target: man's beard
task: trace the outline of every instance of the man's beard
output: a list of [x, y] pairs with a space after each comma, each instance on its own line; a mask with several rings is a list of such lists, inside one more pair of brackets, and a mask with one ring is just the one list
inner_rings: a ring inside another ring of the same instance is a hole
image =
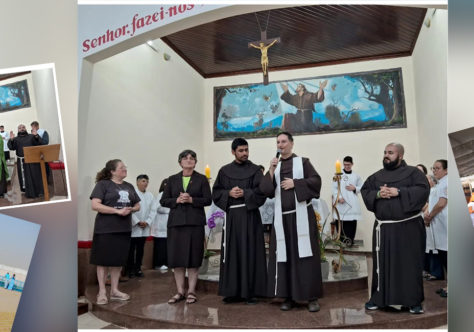
[[18, 134], [18, 136], [24, 136], [28, 135], [27, 131], [19, 131]]
[[385, 170], [393, 170], [397, 168], [399, 160], [397, 159], [393, 161], [391, 161], [387, 163], [385, 162], [385, 158], [383, 161], [383, 166]]

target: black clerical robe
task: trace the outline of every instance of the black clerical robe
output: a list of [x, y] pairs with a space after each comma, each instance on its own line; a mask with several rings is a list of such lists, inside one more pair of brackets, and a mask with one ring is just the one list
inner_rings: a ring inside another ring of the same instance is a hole
[[[365, 182], [361, 189], [361, 193], [365, 204], [368, 210], [374, 212], [376, 220], [374, 224], [372, 250], [373, 254], [373, 274], [371, 292], [371, 301], [380, 307], [391, 305], [413, 306], [418, 305], [424, 300], [422, 271], [426, 239], [424, 222], [421, 216], [397, 223], [385, 223], [380, 225], [380, 236], [379, 240], [380, 248], [378, 255], [376, 250], [377, 244], [377, 231], [378, 221], [397, 220], [402, 220], [418, 215], [429, 197], [430, 188], [426, 176], [415, 167], [407, 166], [403, 160], [401, 166], [393, 170], [382, 169], [370, 176]], [[399, 188], [399, 196], [388, 199], [377, 198], [377, 193], [385, 184], [389, 187]]]
[[[218, 295], [228, 297], [234, 297], [249, 298], [257, 296], [266, 296], [266, 261], [263, 230], [259, 208], [265, 201], [265, 196], [257, 189], [263, 176], [262, 172], [258, 166], [249, 161], [240, 164], [235, 161], [222, 167], [219, 172], [213, 187], [212, 197], [215, 204], [226, 212], [225, 228], [223, 232], [221, 250], [221, 259]], [[229, 191], [236, 186], [244, 190], [244, 196], [236, 199], [229, 196]], [[244, 204], [245, 206], [233, 208], [231, 207]]]
[[[298, 250], [298, 239], [296, 219], [296, 213], [282, 214], [285, 237], [287, 262], [277, 262], [276, 253], [276, 242], [275, 230], [273, 226], [270, 241], [268, 271], [268, 296], [273, 297], [291, 298], [296, 301], [310, 301], [322, 297], [322, 282], [320, 257], [319, 236], [315, 214], [311, 203], [307, 208], [311, 248], [313, 255], [309, 257], [300, 258]], [[313, 198], [320, 198], [321, 178], [307, 158], [302, 158], [304, 178], [300, 179], [294, 179], [295, 188], [288, 190], [281, 189], [281, 200], [282, 212], [296, 210], [295, 197], [300, 202], [310, 203]], [[274, 197], [276, 185], [275, 179], [267, 172], [260, 184], [260, 190], [268, 197]], [[293, 178], [293, 158], [297, 156], [294, 154], [287, 159], [281, 159], [280, 179]], [[276, 280], [276, 266], [279, 270]]]
[[4, 197], [3, 196], [7, 191], [7, 179], [9, 175], [5, 158], [3, 149], [4, 143], [2, 136], [0, 134], [0, 197]]
[[25, 192], [25, 196], [29, 198], [34, 198], [44, 194], [40, 164], [38, 163], [24, 163], [24, 153], [23, 148], [26, 147], [40, 145], [44, 145], [43, 141], [39, 135], [35, 135], [24, 133], [24, 135], [20, 134], [14, 138], [8, 141], [8, 148], [11, 150], [15, 150], [18, 158], [17, 163], [17, 172], [21, 191]]

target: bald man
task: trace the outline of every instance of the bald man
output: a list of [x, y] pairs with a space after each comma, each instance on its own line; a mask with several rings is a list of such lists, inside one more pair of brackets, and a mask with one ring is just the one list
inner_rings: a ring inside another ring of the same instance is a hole
[[400, 143], [390, 143], [385, 147], [383, 161], [383, 168], [369, 177], [360, 189], [365, 204], [368, 210], [374, 212], [376, 218], [373, 233], [373, 275], [371, 293], [371, 297], [364, 307], [368, 310], [376, 310], [384, 307], [398, 305], [409, 308], [410, 312], [414, 314], [419, 314], [423, 313], [422, 303], [424, 299], [422, 274], [426, 237], [424, 222], [422, 216], [422, 209], [427, 202], [430, 191], [430, 187], [426, 177], [418, 168], [407, 165], [403, 159], [404, 149]]

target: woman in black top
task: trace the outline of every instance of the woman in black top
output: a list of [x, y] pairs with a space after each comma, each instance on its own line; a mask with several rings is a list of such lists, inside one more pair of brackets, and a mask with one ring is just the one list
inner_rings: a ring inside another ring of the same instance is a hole
[[97, 275], [99, 286], [99, 292], [97, 296], [97, 304], [108, 304], [105, 284], [108, 272], [110, 272], [111, 282], [110, 300], [129, 300], [130, 296], [117, 290], [121, 269], [125, 264], [127, 260], [131, 235], [131, 213], [140, 210], [139, 198], [133, 186], [124, 180], [127, 175], [127, 169], [121, 160], [115, 159], [107, 162], [105, 167], [96, 175], [96, 185], [90, 197], [92, 201], [92, 209], [98, 212], [95, 221], [90, 263], [97, 265]]
[[183, 170], [177, 174], [170, 176], [160, 201], [161, 206], [170, 208], [168, 223], [168, 266], [174, 269], [174, 274], [177, 287], [177, 294], [170, 298], [168, 303], [172, 304], [185, 299], [185, 273], [188, 269], [188, 283], [189, 287], [185, 303], [191, 304], [197, 301], [195, 291], [198, 275], [198, 269], [202, 262], [204, 251], [204, 226], [206, 222], [204, 207], [210, 205], [212, 201], [209, 182], [205, 176], [194, 171], [197, 160], [195, 151], [185, 150], [179, 154], [178, 161]]

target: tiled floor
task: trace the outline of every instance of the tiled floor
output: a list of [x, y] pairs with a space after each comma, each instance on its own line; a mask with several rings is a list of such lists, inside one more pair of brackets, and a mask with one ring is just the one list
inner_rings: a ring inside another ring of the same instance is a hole
[[[197, 303], [190, 305], [181, 302], [175, 305], [166, 304], [168, 299], [174, 292], [175, 288], [172, 272], [163, 273], [159, 271], [150, 270], [145, 272], [145, 278], [136, 279], [120, 284], [121, 290], [130, 294], [133, 298], [128, 302], [112, 301], [106, 306], [92, 305], [92, 314], [104, 321], [128, 328], [288, 328], [399, 328], [431, 328], [442, 327], [447, 324], [446, 299], [439, 297], [434, 291], [444, 285], [444, 281], [425, 281], [425, 300], [423, 304], [425, 315], [413, 315], [407, 312], [366, 311], [363, 306], [368, 297], [367, 289], [328, 294], [319, 300], [321, 311], [317, 313], [308, 312], [304, 303], [288, 312], [283, 312], [278, 309], [282, 299], [263, 299], [256, 305], [252, 306], [242, 303], [224, 304], [221, 297], [214, 292], [205, 292], [199, 289], [197, 293], [199, 299]], [[92, 286], [87, 289], [87, 299], [94, 301], [98, 286]]]

